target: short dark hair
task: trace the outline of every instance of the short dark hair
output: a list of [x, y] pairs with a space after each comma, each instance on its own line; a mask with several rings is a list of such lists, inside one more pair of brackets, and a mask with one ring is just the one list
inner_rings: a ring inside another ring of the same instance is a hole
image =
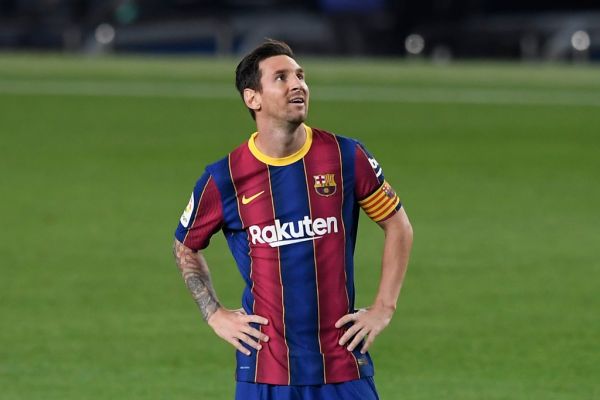
[[[259, 63], [263, 60], [274, 56], [285, 55], [294, 58], [294, 54], [290, 47], [286, 43], [272, 39], [266, 39], [263, 43], [243, 58], [236, 68], [236, 87], [244, 101], [244, 89], [248, 88], [258, 91], [262, 90], [260, 82], [261, 76], [261, 72], [259, 69]], [[255, 119], [255, 110], [249, 109], [252, 118]]]

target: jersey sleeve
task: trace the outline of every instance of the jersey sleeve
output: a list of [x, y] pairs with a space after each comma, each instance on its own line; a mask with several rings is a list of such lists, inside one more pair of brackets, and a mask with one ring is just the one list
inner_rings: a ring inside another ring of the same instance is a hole
[[385, 179], [382, 168], [376, 160], [364, 147], [361, 143], [357, 142], [355, 152], [355, 195], [358, 202], [361, 207], [371, 219], [377, 222], [382, 221], [392, 216], [400, 209], [402, 205], [399, 198], [391, 186]]
[[220, 230], [223, 224], [223, 216], [221, 198], [218, 188], [212, 176], [206, 171], [197, 182], [194, 188], [189, 201], [180, 219], [174, 236], [187, 247], [193, 250], [200, 250], [207, 247], [213, 234]]

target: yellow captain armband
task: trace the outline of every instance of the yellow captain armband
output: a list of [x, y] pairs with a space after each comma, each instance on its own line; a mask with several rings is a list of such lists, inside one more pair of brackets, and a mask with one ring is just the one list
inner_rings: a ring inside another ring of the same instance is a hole
[[389, 184], [385, 180], [384, 183], [373, 193], [366, 198], [358, 202], [360, 206], [373, 221], [377, 222], [383, 220], [393, 213], [400, 202], [399, 198]]

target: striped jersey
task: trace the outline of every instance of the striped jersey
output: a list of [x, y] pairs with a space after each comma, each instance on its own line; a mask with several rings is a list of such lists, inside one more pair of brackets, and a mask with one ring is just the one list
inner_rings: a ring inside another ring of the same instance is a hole
[[399, 197], [385, 180], [381, 167], [358, 141], [306, 126], [306, 141], [299, 151], [285, 158], [272, 158], [262, 154], [255, 144], [256, 133], [226, 157], [208, 166], [196, 184], [187, 207], [181, 217], [175, 235], [178, 240], [193, 250], [205, 249], [214, 233], [222, 231], [245, 283], [241, 305], [247, 313], [259, 315], [268, 319], [268, 325], [254, 325], [270, 337], [260, 351], [247, 347], [251, 352], [250, 357], [236, 350], [236, 380], [241, 381], [283, 385], [314, 385], [348, 381], [373, 375], [374, 371], [370, 354], [360, 355], [360, 346], [352, 352], [337, 343], [347, 328], [336, 329], [334, 323], [344, 315], [355, 311], [354, 265], [353, 260], [360, 207], [375, 221], [383, 221], [401, 208]]

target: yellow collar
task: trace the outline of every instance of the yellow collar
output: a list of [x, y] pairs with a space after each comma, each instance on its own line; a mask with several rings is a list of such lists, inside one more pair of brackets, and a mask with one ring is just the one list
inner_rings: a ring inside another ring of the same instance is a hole
[[289, 165], [303, 158], [308, 152], [312, 143], [312, 130], [308, 125], [304, 125], [306, 132], [306, 140], [302, 147], [294, 153], [288, 156], [280, 158], [276, 158], [268, 156], [261, 152], [257, 147], [255, 143], [255, 139], [258, 134], [258, 131], [252, 134], [248, 142], [249, 149], [256, 158], [266, 164], [274, 166], [284, 166]]

